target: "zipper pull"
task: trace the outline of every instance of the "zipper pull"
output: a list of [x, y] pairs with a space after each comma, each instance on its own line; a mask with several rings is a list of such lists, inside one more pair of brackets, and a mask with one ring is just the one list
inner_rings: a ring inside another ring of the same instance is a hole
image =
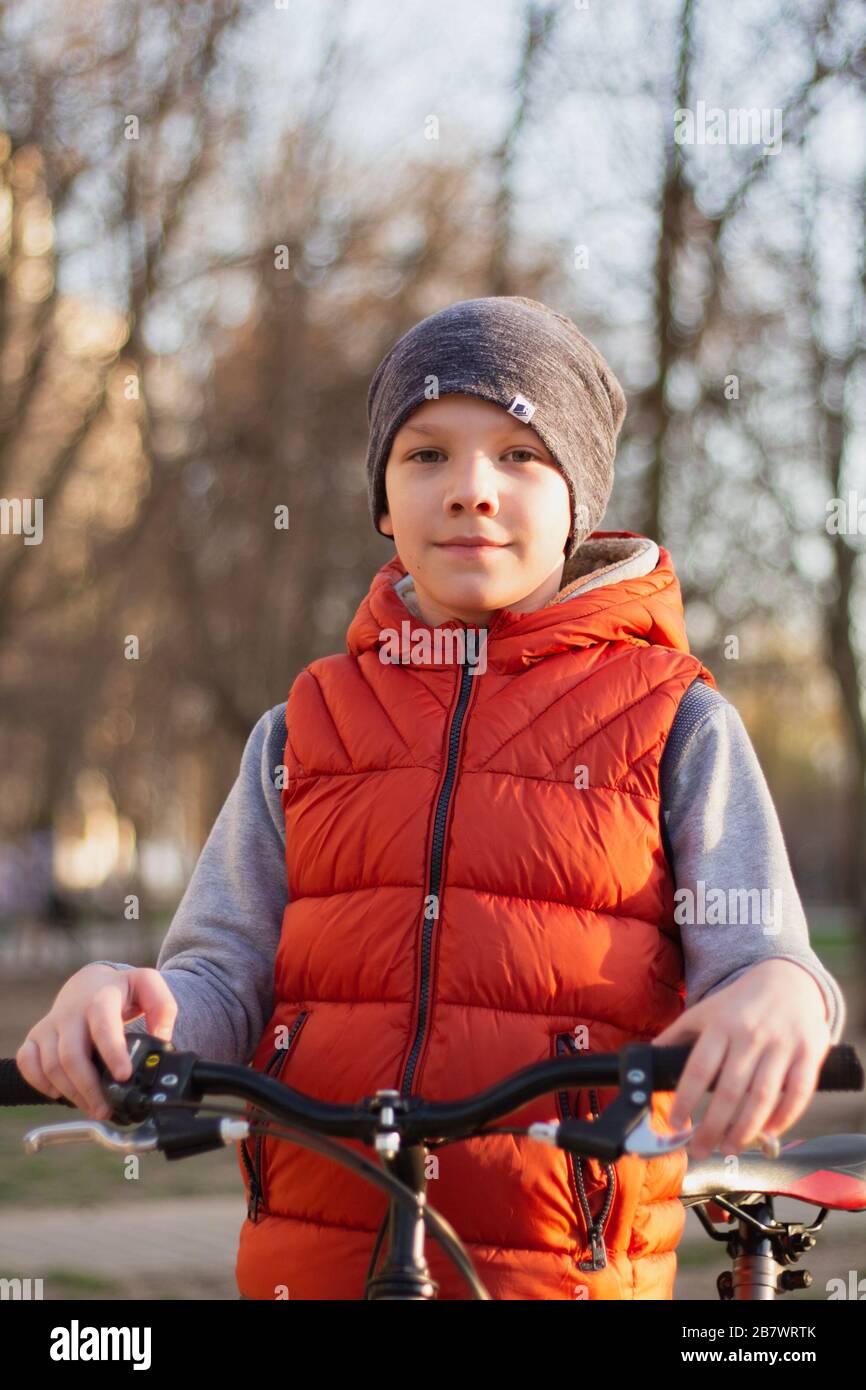
[[599, 1270], [606, 1267], [606, 1250], [603, 1237], [597, 1227], [593, 1225], [589, 1232], [591, 1253], [592, 1257], [590, 1261], [583, 1261], [579, 1263], [579, 1268], [583, 1270]]
[[247, 1209], [247, 1218], [254, 1224], [256, 1223], [260, 1204], [260, 1195], [259, 1186], [255, 1174], [251, 1174], [249, 1180], [249, 1193]]
[[[590, 1269], [600, 1269], [606, 1267], [606, 1249], [600, 1225], [594, 1225], [590, 1231], [590, 1244], [592, 1255], [591, 1263], [587, 1262]], [[596, 1089], [590, 1089], [590, 1099], [593, 1118], [597, 1120], [600, 1114]], [[610, 1175], [608, 1171], [608, 1185], [606, 1191], [610, 1189]]]

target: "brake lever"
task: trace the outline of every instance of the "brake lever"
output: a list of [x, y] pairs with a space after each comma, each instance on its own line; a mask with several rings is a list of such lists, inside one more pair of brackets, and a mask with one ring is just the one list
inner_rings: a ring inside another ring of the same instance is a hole
[[[162, 1152], [169, 1161], [223, 1147], [250, 1137], [250, 1121], [229, 1116], [197, 1116], [194, 1106], [203, 1099], [192, 1083], [192, 1072], [198, 1058], [193, 1052], [178, 1052], [171, 1043], [149, 1034], [136, 1034], [127, 1038], [131, 1067], [130, 1077], [124, 1081], [115, 1080], [95, 1049], [91, 1057], [100, 1077], [103, 1093], [111, 1109], [110, 1122], [82, 1119], [56, 1125], [42, 1125], [28, 1132], [23, 1139], [25, 1150], [32, 1153], [49, 1146], [92, 1142], [118, 1153]], [[137, 1125], [135, 1129], [117, 1127]]]
[[94, 1120], [81, 1120], [52, 1125], [41, 1125], [27, 1132], [22, 1140], [27, 1153], [35, 1153], [41, 1149], [64, 1144], [86, 1143], [93, 1141], [105, 1148], [122, 1153], [137, 1153], [157, 1149], [159, 1141], [153, 1121], [147, 1121], [134, 1130], [121, 1130], [117, 1126]]
[[612, 1105], [606, 1113], [610, 1116], [605, 1134], [601, 1121], [590, 1123], [584, 1121], [546, 1122], [533, 1123], [528, 1128], [528, 1136], [536, 1140], [613, 1162], [622, 1153], [631, 1153], [644, 1158], [657, 1157], [684, 1147], [694, 1135], [694, 1129], [690, 1128], [667, 1135], [661, 1135], [651, 1127], [648, 1114], [644, 1114], [624, 1136], [617, 1122], [621, 1117]]
[[614, 1161], [625, 1152], [649, 1159], [683, 1148], [695, 1134], [692, 1127], [667, 1135], [659, 1134], [650, 1123], [653, 1068], [653, 1048], [650, 1043], [630, 1043], [621, 1050], [619, 1068], [620, 1090], [611, 1105], [593, 1122], [571, 1118], [558, 1123], [537, 1123], [529, 1126], [528, 1135], [540, 1141], [606, 1161]]
[[648, 1159], [677, 1150], [685, 1146], [696, 1132], [693, 1127], [678, 1131], [670, 1135], [661, 1135], [652, 1128], [648, 1115], [644, 1115], [640, 1121], [626, 1136], [624, 1147], [626, 1151]]
[[152, 1119], [146, 1121], [133, 1130], [122, 1130], [103, 1121], [87, 1120], [40, 1126], [26, 1133], [23, 1142], [26, 1152], [33, 1153], [50, 1146], [94, 1142], [114, 1152], [137, 1153], [160, 1150], [169, 1161], [216, 1149], [247, 1139], [251, 1133], [248, 1120], [229, 1117], [198, 1117], [185, 1112], [178, 1114], [163, 1109]]

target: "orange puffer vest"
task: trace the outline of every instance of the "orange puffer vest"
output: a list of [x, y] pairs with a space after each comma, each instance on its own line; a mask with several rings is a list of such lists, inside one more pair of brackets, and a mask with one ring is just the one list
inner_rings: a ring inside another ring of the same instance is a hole
[[[386, 1087], [440, 1101], [475, 1093], [523, 1066], [573, 1049], [574, 1030], [589, 1052], [607, 1052], [660, 1033], [684, 1008], [683, 958], [673, 914], [675, 886], [660, 832], [659, 763], [681, 696], [698, 675], [714, 686], [712, 674], [688, 651], [680, 589], [668, 552], [662, 547], [652, 573], [592, 588], [529, 613], [498, 609], [488, 630], [483, 674], [433, 649], [430, 664], [383, 662], [379, 649], [407, 622], [413, 634], [435, 631], [409, 611], [393, 586], [407, 574], [398, 556], [381, 567], [348, 630], [348, 652], [313, 661], [292, 684], [287, 707], [285, 812], [288, 896], [276, 958], [273, 1013], [250, 1065], [322, 1099], [346, 1104]], [[683, 1150], [649, 1161], [630, 1154], [613, 1164], [574, 1157], [525, 1137], [504, 1136], [448, 1144], [430, 1151], [428, 1201], [452, 1223], [494, 1299], [670, 1299], [685, 1211], [677, 1197], [688, 1160]], [[238, 1159], [249, 1197], [253, 1170], [258, 1187], [242, 1230], [236, 1269], [239, 1292], [250, 1299], [360, 1299], [386, 1196], [341, 1165], [288, 1141], [250, 1139]], [[499, 1122], [520, 1126], [569, 1112], [591, 1119], [618, 1094], [613, 1090], [551, 1093]], [[427, 1258], [442, 1299], [466, 1299], [467, 1284], [430, 1238]], [[671, 1091], [653, 1101], [653, 1127], [664, 1132], [673, 1096]], [[276, 1026], [288, 1026], [288, 1046], [276, 1046]], [[635, 536], [630, 532], [595, 532], [593, 539]]]

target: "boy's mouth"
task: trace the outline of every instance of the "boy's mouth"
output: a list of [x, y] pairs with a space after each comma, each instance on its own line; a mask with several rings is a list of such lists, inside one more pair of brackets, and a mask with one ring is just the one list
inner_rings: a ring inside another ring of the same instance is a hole
[[454, 538], [448, 541], [433, 543], [442, 548], [457, 548], [475, 550], [491, 548], [506, 548], [509, 543], [494, 541], [485, 537], [473, 535]]

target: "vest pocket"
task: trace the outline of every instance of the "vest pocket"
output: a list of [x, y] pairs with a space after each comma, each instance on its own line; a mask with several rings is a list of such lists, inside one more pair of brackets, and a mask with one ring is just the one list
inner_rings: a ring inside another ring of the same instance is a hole
[[[569, 1172], [569, 1182], [576, 1211], [580, 1211], [590, 1258], [579, 1261], [580, 1270], [598, 1270], [606, 1267], [606, 1254], [604, 1236], [609, 1220], [616, 1188], [616, 1174], [612, 1162], [604, 1165], [607, 1180], [603, 1202], [597, 1216], [593, 1218], [586, 1192], [585, 1177], [587, 1160], [582, 1156], [565, 1151]], [[556, 1055], [578, 1054], [579, 1050], [570, 1031], [555, 1034]], [[568, 1091], [564, 1089], [557, 1092], [557, 1106], [560, 1119], [576, 1118], [569, 1103]], [[600, 1115], [596, 1090], [590, 1089], [589, 1094], [593, 1117], [597, 1119]]]
[[[241, 1143], [241, 1152], [249, 1180], [249, 1192], [247, 1214], [249, 1220], [255, 1223], [260, 1212], [267, 1214], [265, 1183], [265, 1134], [256, 1134]], [[304, 1024], [309, 1016], [310, 1010], [301, 1010], [291, 1025], [285, 1047], [276, 1048], [262, 1067], [262, 1074], [276, 1079], [280, 1078], [289, 1055], [294, 1048]]]

